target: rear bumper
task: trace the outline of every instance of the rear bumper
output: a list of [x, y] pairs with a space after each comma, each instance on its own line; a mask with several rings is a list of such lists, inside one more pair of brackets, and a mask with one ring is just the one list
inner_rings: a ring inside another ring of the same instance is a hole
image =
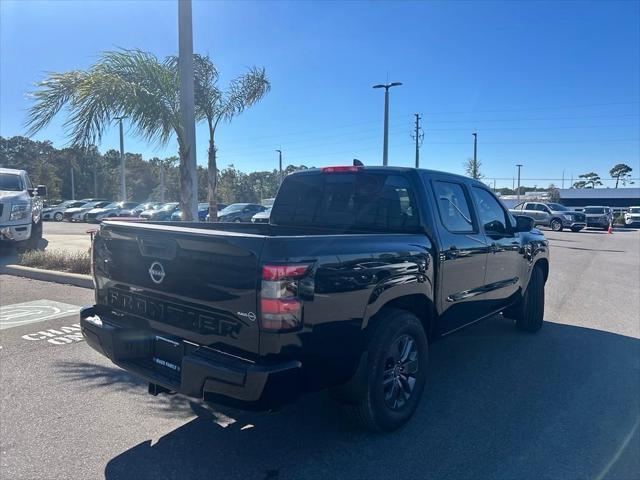
[[80, 313], [80, 324], [84, 338], [91, 347], [120, 367], [148, 381], [150, 392], [173, 391], [189, 396], [249, 410], [264, 410], [277, 408], [293, 401], [300, 395], [300, 381], [301, 361], [292, 361], [275, 364], [262, 365], [188, 342], [181, 342], [185, 351], [175, 371], [170, 373], [160, 372], [154, 362], [153, 346], [157, 336], [164, 336], [161, 332], [128, 328], [119, 325], [112, 319], [97, 315], [94, 307], [84, 307]]

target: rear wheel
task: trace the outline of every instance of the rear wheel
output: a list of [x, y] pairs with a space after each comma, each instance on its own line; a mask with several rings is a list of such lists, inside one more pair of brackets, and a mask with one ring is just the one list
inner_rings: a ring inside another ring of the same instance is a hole
[[543, 324], [545, 295], [544, 288], [544, 273], [540, 267], [534, 267], [526, 290], [523, 296], [518, 303], [504, 311], [504, 315], [515, 320], [517, 328], [522, 331], [533, 332], [539, 331]]
[[562, 221], [558, 219], [554, 219], [550, 221], [550, 226], [552, 230], [558, 232], [562, 231], [563, 228]]
[[370, 337], [363, 389], [357, 403], [349, 407], [349, 412], [358, 423], [368, 430], [378, 432], [395, 430], [409, 420], [416, 410], [425, 387], [428, 359], [428, 341], [421, 322], [411, 313], [401, 310], [389, 309], [382, 312], [377, 318]]

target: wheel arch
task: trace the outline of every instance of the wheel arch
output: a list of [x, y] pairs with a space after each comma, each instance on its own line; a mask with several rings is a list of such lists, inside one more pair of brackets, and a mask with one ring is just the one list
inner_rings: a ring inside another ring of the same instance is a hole
[[435, 337], [435, 314], [433, 300], [423, 293], [414, 293], [400, 296], [390, 299], [381, 305], [366, 321], [365, 326], [367, 329], [378, 322], [383, 320], [384, 312], [390, 310], [402, 310], [410, 312], [418, 318], [422, 324], [428, 339], [431, 340]]

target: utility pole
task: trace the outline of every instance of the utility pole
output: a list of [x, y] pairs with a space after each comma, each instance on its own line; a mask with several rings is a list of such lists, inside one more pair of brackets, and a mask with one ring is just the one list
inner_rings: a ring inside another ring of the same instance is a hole
[[188, 212], [183, 211], [184, 220], [197, 220], [198, 183], [197, 174], [196, 143], [195, 118], [194, 84], [193, 47], [192, 20], [192, 0], [178, 0], [179, 44], [179, 58], [178, 63], [180, 78], [180, 110], [185, 142], [186, 165], [190, 174], [188, 204], [183, 206]]
[[383, 166], [388, 166], [388, 141], [389, 119], [388, 120], [389, 112], [389, 89], [395, 86], [400, 86], [403, 84], [400, 82], [392, 82], [394, 83], [380, 84], [374, 85], [372, 88], [376, 89], [381, 88], [385, 89], [384, 121], [384, 127], [383, 150]]
[[520, 203], [520, 188], [521, 172], [522, 164], [517, 164], [518, 171], [517, 176], [517, 203]]
[[74, 174], [74, 170], [72, 165], [71, 167], [70, 173], [71, 175], [71, 192], [72, 200], [75, 200], [75, 189]]
[[279, 157], [279, 182], [277, 183], [281, 184], [283, 180], [282, 160], [282, 152], [280, 149], [276, 149], [278, 150], [274, 150], [278, 153]]
[[118, 117], [114, 119], [119, 121], [120, 150], [121, 170], [121, 195], [121, 201], [126, 201], [127, 197], [126, 190], [126, 173], [125, 166], [124, 145], [123, 124], [122, 120], [128, 117], [123, 116]]
[[565, 181], [565, 172], [563, 169], [562, 174], [562, 189], [564, 189]]
[[161, 186], [160, 195], [160, 200], [163, 204], [165, 201], [165, 177], [164, 168], [164, 164], [161, 160], [160, 167], [160, 188]]
[[98, 198], [98, 190], [97, 175], [98, 159], [98, 155], [94, 155], [93, 168], [93, 175], [94, 193], [94, 197]]
[[419, 114], [418, 113], [414, 114], [415, 118], [416, 118], [415, 123], [415, 130], [412, 136], [415, 141], [415, 168], [419, 168], [419, 150], [422, 143], [424, 137], [424, 133], [420, 126], [420, 122], [421, 118]]
[[472, 134], [474, 138], [473, 155], [474, 169], [477, 169], [477, 132], [475, 132]]

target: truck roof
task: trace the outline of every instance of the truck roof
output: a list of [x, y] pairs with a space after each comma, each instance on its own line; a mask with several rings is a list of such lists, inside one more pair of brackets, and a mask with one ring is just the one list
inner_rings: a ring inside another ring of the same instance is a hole
[[[445, 175], [467, 181], [475, 182], [483, 186], [487, 186], [479, 181], [466, 176], [437, 170], [418, 168], [410, 167], [388, 166], [361, 166], [357, 169], [360, 170], [374, 172], [387, 172], [406, 173], [412, 171], [424, 172], [427, 174]], [[320, 171], [324, 168], [332, 168], [330, 167], [320, 167], [318, 168], [312, 168], [305, 170], [299, 170], [290, 174], [291, 175], [295, 175], [309, 173], [314, 173]], [[351, 167], [351, 165], [341, 165], [338, 167]]]
[[4, 168], [0, 167], [0, 173], [11, 174], [15, 174], [19, 175], [26, 172], [24, 171], [26, 170], [12, 169], [8, 168]]

